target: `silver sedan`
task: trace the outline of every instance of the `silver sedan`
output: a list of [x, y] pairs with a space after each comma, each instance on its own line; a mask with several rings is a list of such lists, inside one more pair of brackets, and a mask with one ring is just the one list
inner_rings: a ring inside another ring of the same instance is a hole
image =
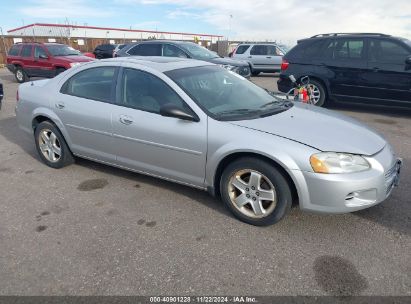
[[129, 57], [86, 63], [66, 71], [53, 79], [30, 82], [19, 86], [16, 111], [19, 127], [33, 135], [39, 155], [43, 162], [52, 168], [60, 168], [74, 162], [73, 156], [80, 157], [202, 189], [219, 197], [239, 220], [255, 225], [267, 225], [275, 223], [285, 216], [294, 202], [298, 202], [301, 209], [326, 213], [338, 213], [351, 212], [372, 206], [385, 200], [397, 184], [401, 163], [388, 143], [373, 130], [348, 117], [317, 107], [282, 100], [238, 75], [214, 64], [193, 60], [158, 57]]

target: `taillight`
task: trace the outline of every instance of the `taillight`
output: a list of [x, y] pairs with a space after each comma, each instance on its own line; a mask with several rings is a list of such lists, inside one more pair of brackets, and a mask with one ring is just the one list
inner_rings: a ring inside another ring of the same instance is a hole
[[285, 71], [287, 70], [289, 66], [289, 62], [287, 60], [283, 59], [282, 62], [281, 67], [281, 71]]
[[17, 89], [16, 98], [16, 102], [20, 101], [19, 100], [19, 92]]

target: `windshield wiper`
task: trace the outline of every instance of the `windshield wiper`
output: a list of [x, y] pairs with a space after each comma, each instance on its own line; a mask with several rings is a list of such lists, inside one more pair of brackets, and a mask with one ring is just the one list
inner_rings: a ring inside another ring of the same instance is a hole
[[253, 113], [259, 112], [259, 110], [251, 109], [242, 108], [242, 109], [229, 110], [221, 112], [214, 114], [219, 117], [222, 116], [233, 115], [237, 115]]

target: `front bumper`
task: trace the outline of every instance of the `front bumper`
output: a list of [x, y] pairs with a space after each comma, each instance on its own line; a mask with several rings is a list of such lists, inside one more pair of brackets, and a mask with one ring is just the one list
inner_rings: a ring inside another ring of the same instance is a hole
[[305, 182], [304, 187], [308, 192], [304, 200], [299, 202], [301, 209], [311, 211], [325, 213], [344, 213], [351, 212], [367, 208], [375, 205], [387, 199], [391, 193], [394, 187], [398, 185], [399, 177], [402, 161], [394, 156], [391, 148], [388, 144], [384, 149], [375, 155], [370, 157], [365, 157], [372, 166], [369, 170], [362, 172], [346, 174], [321, 174], [310, 172], [302, 172], [303, 177]]

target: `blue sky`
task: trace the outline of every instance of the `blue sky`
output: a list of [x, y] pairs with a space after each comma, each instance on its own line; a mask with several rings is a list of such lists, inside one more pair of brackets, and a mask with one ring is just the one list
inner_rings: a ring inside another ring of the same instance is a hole
[[3, 31], [36, 22], [51, 23], [64, 23], [67, 19], [71, 24], [86, 25], [140, 29], [217, 34], [240, 40], [275, 40], [291, 44], [299, 39], [319, 33], [336, 32], [379, 32], [411, 38], [411, 0], [311, 0], [307, 1], [295, 0], [110, 0], [22, 0], [18, 1], [0, 0], [0, 25]]

